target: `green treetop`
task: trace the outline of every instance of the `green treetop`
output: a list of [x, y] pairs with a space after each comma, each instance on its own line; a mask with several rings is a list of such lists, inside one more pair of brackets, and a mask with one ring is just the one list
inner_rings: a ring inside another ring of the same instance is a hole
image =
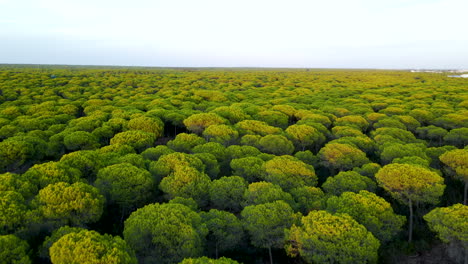
[[197, 257], [202, 255], [206, 235], [208, 234], [208, 230], [202, 222], [200, 215], [189, 208], [183, 205], [175, 203], [165, 204], [160, 204], [156, 203], [147, 205], [133, 212], [125, 222], [123, 233], [125, 240], [136, 253], [140, 263], [171, 263], [178, 262], [188, 257]]
[[429, 203], [434, 204], [438, 203], [438, 199], [442, 195], [445, 188], [444, 179], [436, 173], [424, 167], [408, 164], [389, 164], [380, 169], [375, 176], [379, 185], [389, 192], [391, 196], [400, 202], [408, 206], [410, 211], [409, 228], [409, 243], [412, 239], [413, 217], [413, 204], [420, 203]]
[[19, 238], [14, 235], [0, 235], [0, 264], [30, 264], [32, 263], [28, 255], [29, 253], [29, 246], [27, 242]]
[[126, 243], [124, 240], [117, 236], [114, 237], [106, 234], [102, 235], [94, 231], [83, 230], [78, 232], [72, 232], [64, 235], [54, 243], [52, 245], [49, 251], [52, 264], [67, 264], [72, 263], [95, 264], [136, 264], [137, 260], [135, 254]]
[[373, 193], [363, 190], [358, 193], [348, 192], [342, 193], [339, 197], [335, 196], [332, 197], [327, 200], [327, 211], [334, 213], [346, 213], [354, 218], [358, 222], [363, 225], [379, 239], [383, 243], [391, 240], [401, 229], [406, 220], [405, 216], [396, 215], [393, 210], [390, 204], [382, 198]]
[[287, 191], [293, 188], [304, 186], [315, 186], [317, 183], [317, 177], [315, 171], [313, 167], [291, 156], [284, 156], [276, 157], [264, 163], [264, 173], [261, 177], [266, 181], [271, 182], [278, 185], [283, 189]]
[[215, 255], [218, 259], [218, 254], [228, 250], [234, 250], [241, 241], [244, 235], [244, 231], [241, 222], [234, 214], [224, 211], [212, 209], [208, 212], [203, 212], [201, 216], [209, 231], [208, 237], [208, 243], [212, 243], [215, 249]]
[[347, 214], [341, 214], [333, 215], [325, 211], [312, 211], [306, 216], [302, 217], [301, 226], [293, 225], [290, 230], [286, 232], [286, 251], [291, 256], [300, 256], [308, 263], [340, 263], [344, 264], [367, 263], [376, 263], [378, 256], [378, 250], [380, 243], [366, 228], [357, 222]]
[[446, 152], [440, 156], [440, 160], [454, 171], [453, 176], [457, 179], [463, 181], [465, 185], [464, 190], [464, 204], [467, 205], [468, 179], [468, 149], [457, 149]]
[[244, 227], [250, 236], [252, 244], [257, 247], [269, 249], [270, 263], [273, 263], [273, 259], [271, 251], [271, 248], [279, 248], [283, 247], [284, 239], [284, 230], [292, 226], [300, 215], [294, 213], [293, 209], [286, 203], [282, 201], [274, 201], [276, 202], [248, 206], [241, 212], [242, 220]]
[[48, 220], [55, 221], [66, 224], [81, 225], [98, 221], [102, 215], [105, 198], [99, 193], [98, 189], [90, 185], [80, 182], [69, 184], [64, 182], [60, 182], [55, 184], [51, 184], [41, 190], [40, 190], [33, 203], [37, 208], [41, 216]]

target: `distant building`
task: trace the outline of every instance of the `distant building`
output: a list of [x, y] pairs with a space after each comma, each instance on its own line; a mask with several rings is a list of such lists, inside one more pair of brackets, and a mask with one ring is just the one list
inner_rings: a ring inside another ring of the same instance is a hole
[[461, 78], [468, 78], [468, 74], [463, 74], [459, 75], [448, 75], [448, 77]]

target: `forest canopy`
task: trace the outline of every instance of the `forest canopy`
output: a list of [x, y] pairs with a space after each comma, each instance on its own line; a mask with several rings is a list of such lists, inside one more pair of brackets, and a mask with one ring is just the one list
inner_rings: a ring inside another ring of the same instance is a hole
[[0, 65], [0, 263], [367, 263], [408, 263], [409, 256], [425, 256], [448, 263], [460, 263], [468, 254], [467, 188], [468, 162], [468, 81], [462, 78], [448, 78], [445, 74], [401, 71], [292, 69], [181, 69], [111, 67], [29, 66]]

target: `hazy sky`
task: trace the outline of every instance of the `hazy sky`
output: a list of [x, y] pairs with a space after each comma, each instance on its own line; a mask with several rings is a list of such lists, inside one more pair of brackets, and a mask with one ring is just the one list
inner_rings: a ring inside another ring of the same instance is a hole
[[468, 68], [468, 0], [274, 0], [125, 0], [0, 0], [0, 63], [68, 64], [154, 66], [214, 66], [286, 67], [391, 68]]

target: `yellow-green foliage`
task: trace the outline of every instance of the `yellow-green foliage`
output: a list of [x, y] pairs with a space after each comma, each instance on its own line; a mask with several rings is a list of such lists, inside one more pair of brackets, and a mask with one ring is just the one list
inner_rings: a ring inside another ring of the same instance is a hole
[[209, 176], [201, 172], [194, 168], [190, 167], [179, 167], [167, 176], [163, 178], [159, 186], [159, 188], [171, 198], [177, 197], [192, 198], [200, 204], [198, 205], [205, 205], [209, 198], [209, 187], [211, 182]]
[[19, 238], [14, 235], [0, 235], [0, 264], [32, 264], [30, 257], [28, 256], [29, 252], [29, 246], [27, 242]]
[[241, 204], [244, 200], [244, 192], [246, 191], [248, 183], [245, 179], [239, 176], [225, 176], [213, 181], [210, 185], [209, 189], [210, 199], [213, 206], [217, 209], [225, 210], [229, 211], [238, 212], [243, 208]]
[[321, 134], [318, 130], [313, 127], [306, 125], [293, 125], [288, 127], [285, 131], [287, 134], [293, 141], [296, 145], [302, 148], [302, 150], [304, 150], [306, 146], [307, 147], [317, 143], [322, 135]]
[[365, 263], [377, 263], [377, 253], [380, 243], [365, 227], [357, 222], [347, 214], [341, 214], [333, 215], [325, 211], [312, 211], [306, 216], [302, 217], [300, 226], [293, 225], [286, 233], [286, 250], [289, 255], [294, 256], [300, 256], [308, 263], [340, 263], [344, 264]]
[[155, 187], [153, 179], [148, 171], [134, 166], [129, 163], [121, 163], [106, 167], [100, 170], [99, 171], [94, 185], [100, 190], [100, 192], [106, 196], [109, 203], [115, 203], [124, 208], [130, 208], [144, 204], [149, 197]]
[[293, 208], [295, 207], [295, 203], [292, 197], [289, 193], [283, 191], [280, 186], [267, 182], [262, 181], [258, 182], [251, 183], [245, 191], [243, 196], [245, 201], [244, 205], [251, 205], [262, 204], [276, 201], [281, 200], [289, 204]]
[[200, 215], [184, 205], [172, 203], [170, 204], [160, 204], [156, 203], [147, 205], [133, 212], [125, 222], [123, 234], [125, 240], [136, 253], [139, 259], [140, 263], [176, 263], [188, 257], [196, 257], [202, 255], [204, 243], [204, 237], [208, 234], [208, 230], [202, 222]]
[[23, 174], [7, 173], [3, 173], [5, 174], [0, 174], [0, 191], [14, 191], [20, 193], [23, 197], [27, 199], [35, 195], [38, 189], [36, 182], [28, 178]]
[[129, 130], [131, 131], [122, 132], [117, 134], [110, 140], [110, 144], [112, 145], [117, 144], [126, 144], [131, 146], [135, 149], [139, 151], [141, 151], [145, 149], [153, 146], [156, 138], [155, 134], [139, 130]]
[[390, 204], [382, 198], [373, 193], [363, 190], [358, 193], [347, 192], [342, 193], [339, 197], [333, 196], [327, 200], [327, 211], [334, 213], [345, 213], [353, 217], [358, 222], [366, 227], [377, 238], [382, 242], [390, 241], [401, 229], [406, 220], [404, 216], [396, 215], [393, 211], [393, 209]]
[[461, 242], [462, 246], [468, 251], [468, 206], [460, 204], [456, 204], [449, 207], [442, 207], [436, 208], [424, 216], [424, 218], [428, 224], [432, 231], [436, 232], [438, 236], [442, 241], [446, 243], [455, 242]]
[[294, 147], [291, 141], [288, 140], [285, 136], [279, 135], [267, 135], [259, 139], [258, 144], [259, 148], [264, 152], [276, 155], [290, 155], [294, 152]]
[[212, 125], [208, 127], [203, 131], [203, 135], [208, 141], [220, 143], [226, 145], [228, 145], [233, 142], [238, 138], [239, 133], [234, 129], [226, 125]]
[[326, 127], [330, 127], [332, 123], [332, 122], [329, 117], [322, 115], [318, 114], [308, 113], [301, 115], [299, 114], [299, 110], [296, 114], [296, 116], [300, 118], [301, 120], [305, 120], [314, 122], [322, 124]]
[[369, 124], [366, 119], [365, 120], [362, 116], [356, 115], [351, 115], [347, 116], [341, 117], [337, 119], [334, 121], [335, 126], [350, 126], [355, 127], [363, 131], [364, 131], [368, 128]]
[[201, 134], [206, 128], [212, 125], [223, 124], [225, 123], [225, 120], [216, 114], [212, 113], [199, 113], [201, 114], [196, 114], [192, 115], [183, 121], [184, 125], [188, 128], [187, 129], [197, 134]]
[[303, 187], [298, 187], [291, 190], [290, 192], [296, 202], [298, 207], [303, 214], [307, 214], [309, 211], [322, 209], [325, 196], [324, 192], [320, 188], [316, 187], [306, 186], [301, 186]]
[[345, 170], [349, 170], [355, 167], [361, 166], [369, 162], [368, 157], [367, 159], [366, 154], [359, 149], [351, 145], [346, 144], [334, 143], [329, 143], [319, 151], [318, 155], [323, 165], [332, 169]]
[[204, 171], [205, 167], [201, 160], [194, 155], [190, 155], [183, 153], [177, 152], [167, 154], [160, 157], [158, 161], [150, 163], [150, 171], [154, 175], [159, 177], [163, 177], [168, 175], [172, 172], [185, 167], [195, 168], [199, 171]]
[[0, 191], [0, 234], [9, 233], [24, 225], [24, 220], [26, 220], [26, 216], [27, 208], [25, 200], [23, 196], [19, 193], [15, 191]]
[[417, 165], [405, 164], [389, 164], [380, 169], [375, 176], [379, 185], [391, 194], [397, 200], [404, 204], [408, 204], [409, 201], [416, 202], [436, 204], [437, 203], [445, 188], [444, 179], [436, 173], [426, 168]]
[[56, 241], [50, 248], [50, 256], [52, 264], [67, 264], [72, 263], [95, 264], [136, 264], [137, 260], [134, 253], [125, 242], [125, 241], [118, 236], [114, 237], [108, 234], [102, 235], [94, 231], [83, 230], [78, 232], [73, 232], [66, 234]]
[[250, 182], [254, 181], [262, 174], [264, 161], [261, 159], [257, 157], [244, 157], [246, 158], [233, 159], [230, 163], [230, 167], [232, 168], [233, 174], [234, 175], [242, 176], [245, 179]]
[[261, 177], [265, 180], [274, 183], [278, 185], [285, 190], [289, 190], [293, 188], [304, 186], [315, 186], [317, 183], [317, 177], [313, 167], [291, 156], [283, 156], [275, 157], [264, 164], [264, 175]]
[[[307, 213], [327, 209], [348, 214], [371, 231], [384, 243], [391, 240], [392, 246], [381, 247], [380, 256], [403, 255], [414, 249], [420, 251], [420, 245], [435, 245], [430, 233], [420, 233], [426, 229], [424, 222], [412, 219], [435, 208], [439, 200], [448, 205], [459, 202], [462, 191], [459, 180], [466, 182], [466, 153], [468, 141], [468, 97], [465, 78], [448, 78], [446, 73], [415, 73], [407, 71], [304, 69], [170, 69], [143, 67], [97, 67], [0, 65], [0, 234], [16, 234], [32, 243], [30, 253], [43, 252], [34, 261], [48, 262], [44, 249], [38, 248], [42, 237], [59, 233], [57, 227], [67, 225], [92, 228], [101, 233], [119, 234], [129, 213], [142, 216], [128, 218], [124, 233], [137, 254], [140, 263], [177, 263], [186, 258], [194, 258], [186, 261], [212, 261], [206, 258], [194, 260], [203, 254], [214, 257], [216, 248], [245, 263], [264, 262], [267, 253], [256, 240], [275, 230], [275, 244], [283, 244], [283, 219], [289, 219], [289, 211]], [[327, 216], [332, 242], [314, 257], [333, 256], [335, 263], [375, 262], [374, 247], [369, 247], [367, 258], [360, 243], [342, 243], [332, 222], [351, 224], [352, 220]], [[284, 204], [262, 210], [256, 230], [250, 229], [251, 236], [236, 244], [223, 244], [220, 238], [231, 236], [223, 224], [234, 219], [248, 205], [263, 206], [272, 202]], [[400, 243], [402, 218], [394, 214], [388, 204], [392, 204], [397, 212], [402, 212], [396, 201], [409, 206], [408, 226], [416, 229], [415, 243], [407, 247]], [[209, 234], [197, 212], [206, 212], [213, 208], [230, 212], [215, 213]], [[161, 203], [153, 213], [138, 213], [142, 206], [157, 201]], [[370, 192], [376, 191], [374, 180], [390, 194], [380, 198]], [[350, 228], [363, 240], [367, 233], [360, 228]], [[303, 256], [306, 261], [329, 263], [331, 259], [310, 259]], [[359, 253], [357, 257], [345, 257], [352, 249]], [[307, 233], [300, 227], [297, 237]], [[289, 262], [283, 257], [273, 262]], [[251, 192], [244, 197], [248, 184]]]
[[282, 200], [263, 204], [246, 206], [241, 213], [243, 225], [245, 229], [251, 238], [251, 242], [254, 246], [262, 248], [279, 248], [283, 247], [284, 239], [284, 229], [290, 228], [297, 220], [300, 215], [294, 213], [293, 209], [286, 203]]
[[98, 189], [90, 185], [80, 182], [70, 184], [63, 182], [59, 182], [57, 183], [48, 185], [48, 186], [40, 190], [34, 201], [41, 216], [48, 220], [57, 221], [61, 223], [78, 225], [95, 222], [99, 220], [103, 212], [104, 201], [104, 197], [99, 193]]
[[234, 214], [224, 211], [212, 209], [207, 212], [202, 212], [201, 215], [202, 219], [209, 231], [208, 237], [209, 241], [215, 245], [215, 254], [229, 250], [236, 247], [241, 241], [244, 236], [244, 230], [241, 222]]
[[46, 162], [48, 163], [37, 164], [30, 168], [23, 176], [27, 178], [31, 181], [38, 184], [39, 188], [43, 188], [50, 184], [61, 182], [73, 183], [80, 180], [81, 173], [78, 169], [68, 166], [63, 163], [57, 162]]
[[347, 171], [345, 172], [340, 172], [336, 175], [332, 177], [328, 177], [326, 181], [323, 183], [322, 188], [326, 193], [334, 195], [339, 195], [344, 192], [358, 192], [362, 190], [375, 191], [376, 185], [374, 181], [367, 177], [363, 176], [358, 173], [354, 171]]
[[141, 116], [143, 117], [132, 118], [134, 119], [129, 120], [128, 125], [127, 125], [129, 130], [141, 130], [149, 133], [153, 133], [156, 138], [158, 138], [163, 135], [162, 134], [164, 130], [164, 125], [160, 119], [147, 117]]
[[263, 136], [265, 136], [271, 134], [277, 134], [281, 132], [281, 129], [279, 128], [268, 125], [266, 122], [255, 120], [245, 120], [236, 124], [236, 126], [241, 134], [243, 135], [248, 134], [257, 134]]
[[466, 149], [455, 149], [457, 150], [453, 150], [446, 152], [440, 156], [440, 160], [445, 164], [454, 170], [456, 178], [463, 181], [468, 182], [468, 150]]
[[179, 133], [174, 139], [167, 142], [167, 147], [177, 152], [181, 152], [190, 153], [194, 147], [203, 144], [207, 142], [204, 139], [199, 136], [195, 134]]

